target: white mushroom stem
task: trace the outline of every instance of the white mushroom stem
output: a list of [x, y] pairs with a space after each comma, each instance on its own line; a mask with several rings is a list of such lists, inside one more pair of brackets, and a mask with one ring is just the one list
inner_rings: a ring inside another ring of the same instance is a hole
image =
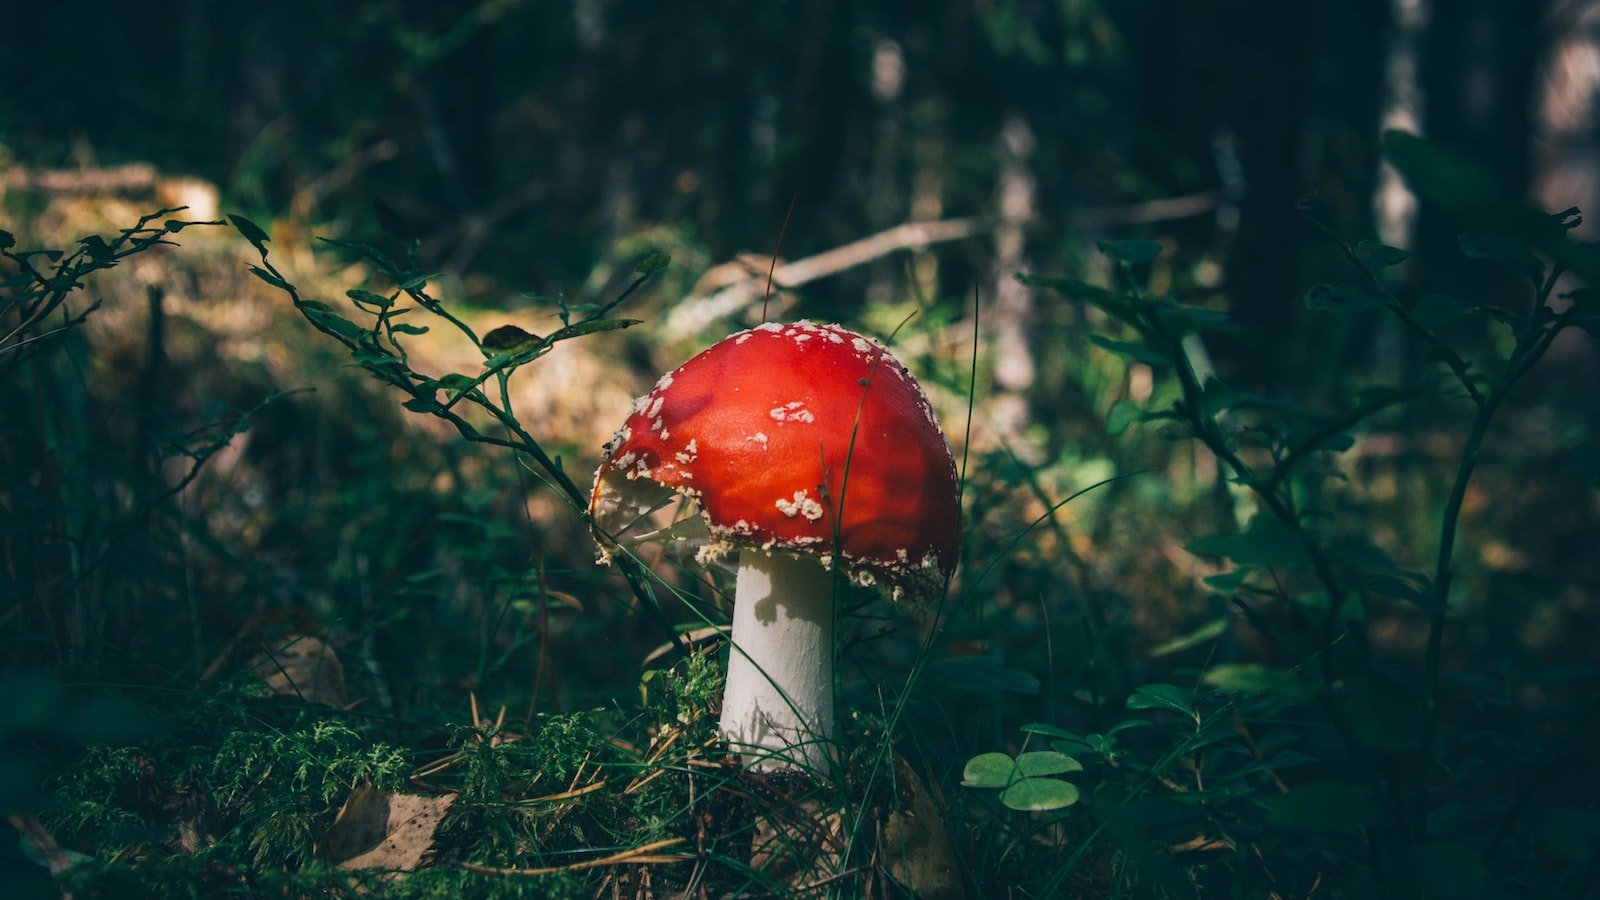
[[758, 771], [805, 770], [825, 776], [832, 770], [834, 726], [833, 686], [834, 614], [831, 573], [814, 559], [801, 555], [742, 549], [737, 576], [729, 662], [720, 725], [721, 735], [743, 757], [746, 769]]

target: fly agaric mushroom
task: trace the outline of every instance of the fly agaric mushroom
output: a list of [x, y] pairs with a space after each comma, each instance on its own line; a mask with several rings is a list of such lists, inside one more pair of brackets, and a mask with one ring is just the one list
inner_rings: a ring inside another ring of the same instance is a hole
[[[959, 541], [957, 478], [952, 451], [920, 386], [883, 345], [839, 326], [766, 323], [722, 340], [658, 381], [605, 448], [589, 507], [606, 562], [618, 547], [656, 540], [691, 550], [702, 565], [737, 559], [730, 658], [719, 728], [753, 771], [800, 769], [829, 772], [833, 734], [833, 566], [859, 584], [876, 586], [893, 598], [921, 601], [938, 595], [955, 565]], [[659, 529], [651, 517], [677, 501], [682, 515]]]

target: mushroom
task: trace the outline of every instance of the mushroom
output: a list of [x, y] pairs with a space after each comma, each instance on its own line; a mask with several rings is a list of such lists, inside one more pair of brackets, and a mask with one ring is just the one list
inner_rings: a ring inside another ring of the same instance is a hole
[[[736, 562], [732, 640], [720, 725], [722, 734], [752, 771], [831, 771], [833, 738], [834, 566], [855, 583], [875, 586], [895, 600], [924, 601], [941, 593], [956, 563], [959, 540], [957, 478], [952, 450], [920, 385], [882, 344], [838, 326], [803, 322], [761, 325], [725, 338], [656, 382], [610, 442], [597, 472], [590, 507], [604, 563], [620, 548], [656, 540], [691, 551], [699, 564]], [[676, 500], [677, 518], [663, 527], [656, 526]]]

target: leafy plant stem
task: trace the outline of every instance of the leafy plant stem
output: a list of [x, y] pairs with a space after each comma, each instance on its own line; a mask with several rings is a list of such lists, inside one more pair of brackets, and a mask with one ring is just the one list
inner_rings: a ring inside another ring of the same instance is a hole
[[[1331, 651], [1344, 597], [1344, 589], [1325, 553], [1306, 531], [1286, 494], [1279, 489], [1284, 479], [1277, 476], [1265, 481], [1231, 448], [1213, 416], [1205, 414], [1203, 388], [1179, 338], [1171, 333], [1156, 316], [1140, 311], [1140, 330], [1157, 339], [1163, 351], [1171, 359], [1184, 396], [1182, 412], [1198, 440], [1230, 468], [1267, 508], [1299, 541], [1328, 597], [1328, 607], [1324, 621], [1323, 647]], [[1323, 652], [1323, 679], [1330, 687], [1336, 679], [1337, 673], [1332, 652]], [[1130, 292], [1136, 302], [1143, 298], [1130, 277]], [[1365, 635], [1357, 635], [1356, 646], [1365, 654]]]
[[1441, 522], [1439, 547], [1435, 566], [1429, 625], [1424, 662], [1425, 673], [1423, 711], [1419, 742], [1419, 767], [1413, 817], [1419, 837], [1426, 836], [1429, 775], [1436, 739], [1444, 628], [1447, 616], [1453, 554], [1461, 512], [1467, 489], [1480, 457], [1483, 443], [1494, 416], [1516, 382], [1539, 360], [1568, 321], [1566, 314], [1557, 316], [1547, 325], [1539, 325], [1538, 310], [1547, 308], [1549, 297], [1563, 269], [1557, 264], [1540, 287], [1524, 331], [1518, 337], [1517, 344], [1504, 371], [1483, 397], [1467, 437]]
[[[448, 405], [435, 403], [427, 411], [450, 424], [467, 441], [510, 449], [534, 461], [526, 468], [550, 487], [590, 526], [587, 494], [574, 483], [558, 459], [550, 457], [537, 440], [520, 423], [511, 411], [507, 381], [513, 366], [536, 358], [536, 353], [514, 363], [489, 366], [470, 386], [457, 390], [456, 401], [467, 396], [510, 435], [509, 439], [483, 433]], [[256, 248], [262, 260], [256, 274], [285, 293], [310, 324], [354, 353], [381, 357], [361, 364], [369, 373], [419, 401], [433, 401], [439, 386], [410, 369], [392, 330], [387, 335], [395, 351], [383, 347], [350, 322], [328, 314], [326, 305], [306, 300], [268, 258], [265, 233], [259, 227], [234, 217], [234, 224]], [[619, 570], [641, 606], [681, 653], [686, 647], [648, 583], [648, 568], [630, 557], [619, 559]], [[421, 286], [406, 281], [414, 275], [394, 269], [394, 265], [369, 248], [354, 246], [402, 285], [400, 290], [429, 312], [451, 323], [481, 348], [482, 343], [470, 327], [425, 293]], [[560, 338], [602, 329], [580, 325], [567, 327], [539, 342], [541, 351]], [[495, 404], [480, 388], [492, 374], [498, 381], [502, 404]], [[644, 274], [630, 286], [628, 293], [637, 288], [651, 273]], [[380, 324], [388, 325], [388, 316], [380, 316]]]
[[1451, 371], [1475, 404], [1482, 408], [1486, 398], [1469, 374], [1470, 364], [1456, 351], [1415, 318], [1371, 267], [1357, 253], [1355, 247], [1342, 239], [1334, 230], [1317, 218], [1311, 217], [1311, 222], [1341, 248], [1343, 254], [1362, 274], [1372, 289], [1382, 298], [1384, 306], [1394, 315], [1438, 357]]
[[[1369, 783], [1374, 781], [1374, 766], [1347, 716], [1331, 693], [1339, 675], [1334, 652], [1345, 589], [1323, 550], [1302, 525], [1290, 499], [1282, 489], [1282, 477], [1264, 482], [1230, 446], [1214, 417], [1205, 413], [1203, 388], [1179, 337], [1171, 333], [1158, 317], [1144, 310], [1138, 285], [1125, 265], [1129, 295], [1134, 299], [1137, 321], [1129, 323], [1148, 338], [1153, 339], [1173, 364], [1184, 398], [1181, 413], [1197, 438], [1247, 486], [1274, 517], [1295, 536], [1329, 598], [1324, 618], [1320, 652], [1324, 689], [1319, 692], [1319, 702], [1342, 743], [1358, 778]], [[1375, 830], [1366, 830], [1369, 858], [1380, 895], [1388, 895], [1383, 850]], [[1356, 629], [1347, 630], [1363, 660], [1369, 657], [1365, 634]], [[1396, 826], [1403, 834], [1406, 825], [1397, 816]]]

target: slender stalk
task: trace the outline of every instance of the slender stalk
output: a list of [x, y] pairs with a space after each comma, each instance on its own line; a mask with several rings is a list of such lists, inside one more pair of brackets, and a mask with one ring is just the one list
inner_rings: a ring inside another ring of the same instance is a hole
[[[1344, 588], [1325, 552], [1302, 526], [1290, 500], [1278, 490], [1283, 480], [1276, 475], [1267, 481], [1261, 480], [1254, 471], [1229, 445], [1213, 417], [1206, 413], [1203, 406], [1203, 389], [1179, 338], [1171, 334], [1155, 315], [1141, 314], [1140, 329], [1158, 340], [1173, 363], [1184, 397], [1184, 413], [1197, 439], [1229, 467], [1275, 517], [1296, 537], [1311, 564], [1314, 573], [1328, 595], [1328, 610], [1324, 620], [1323, 653], [1323, 680], [1330, 685], [1336, 680], [1336, 671], [1331, 650], [1344, 597]], [[1365, 635], [1352, 631], [1356, 646], [1365, 654], [1366, 648]], [[1140, 296], [1136, 285], [1130, 285], [1130, 292], [1136, 299]]]
[[1539, 322], [1539, 310], [1545, 309], [1564, 268], [1557, 264], [1536, 288], [1536, 295], [1516, 344], [1503, 372], [1479, 399], [1479, 403], [1444, 511], [1434, 575], [1429, 625], [1424, 662], [1423, 719], [1420, 730], [1417, 784], [1413, 819], [1418, 837], [1426, 837], [1429, 775], [1436, 744], [1444, 626], [1447, 618], [1453, 553], [1466, 491], [1479, 459], [1493, 417], [1515, 383], [1540, 360], [1559, 332], [1571, 322], [1570, 311], [1556, 316], [1545, 325]]
[[741, 551], [736, 583], [732, 631], [733, 646], [728, 666], [720, 726], [721, 735], [744, 756], [745, 769], [765, 772], [794, 769], [825, 775], [831, 772], [834, 728], [833, 677], [834, 615], [831, 571], [810, 558], [749, 548]]

